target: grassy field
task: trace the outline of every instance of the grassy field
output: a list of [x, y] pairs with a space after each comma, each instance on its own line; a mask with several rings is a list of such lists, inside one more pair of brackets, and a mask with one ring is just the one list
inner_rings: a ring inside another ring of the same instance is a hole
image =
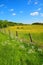
[[[27, 25], [23, 26], [17, 26], [11, 27], [0, 29], [0, 65], [43, 65], [43, 26], [41, 25]], [[32, 42], [31, 43], [30, 38], [29, 33], [30, 33], [32, 38]], [[17, 30], [17, 34], [16, 36], [16, 32]]]

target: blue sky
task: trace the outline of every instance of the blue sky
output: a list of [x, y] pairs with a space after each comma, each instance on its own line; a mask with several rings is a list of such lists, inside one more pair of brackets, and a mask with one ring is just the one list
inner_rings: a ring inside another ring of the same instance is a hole
[[38, 22], [42, 22], [43, 24], [43, 0], [0, 0], [0, 20], [7, 20], [16, 22], [25, 23], [29, 23]]

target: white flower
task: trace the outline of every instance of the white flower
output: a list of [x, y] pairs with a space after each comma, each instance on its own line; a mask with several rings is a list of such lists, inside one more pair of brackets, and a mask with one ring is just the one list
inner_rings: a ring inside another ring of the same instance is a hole
[[32, 49], [31, 49], [27, 52], [29, 53], [33, 53], [36, 52]]
[[22, 45], [19, 47], [24, 49], [25, 47]]
[[32, 49], [34, 49], [34, 46], [32, 46]]
[[38, 51], [42, 51], [42, 49], [40, 48], [38, 48]]
[[20, 42], [23, 42], [22, 38], [21, 40], [20, 38]]

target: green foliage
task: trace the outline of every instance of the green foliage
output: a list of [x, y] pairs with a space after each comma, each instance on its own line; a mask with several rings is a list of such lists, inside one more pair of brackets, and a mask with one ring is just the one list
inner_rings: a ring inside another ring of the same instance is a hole
[[21, 23], [17, 23], [5, 20], [0, 20], [0, 28], [4, 28], [9, 26], [20, 25], [24, 25]]
[[37, 43], [40, 45], [41, 43], [43, 46], [43, 33], [32, 33], [31, 36], [32, 34], [32, 39]]
[[[43, 49], [36, 45], [34, 45], [30, 43], [22, 42], [24, 41], [21, 42], [17, 39], [16, 38], [10, 39], [10, 36], [1, 32], [0, 33], [0, 65], [43, 65]], [[25, 36], [25, 35], [24, 34], [24, 36]], [[40, 36], [41, 36], [41, 35], [40, 34]], [[34, 37], [34, 36], [33, 35], [33, 37]], [[40, 40], [39, 39], [39, 41], [40, 41]]]
[[37, 23], [32, 23], [32, 25], [43, 25], [43, 23], [41, 23], [35, 22]]

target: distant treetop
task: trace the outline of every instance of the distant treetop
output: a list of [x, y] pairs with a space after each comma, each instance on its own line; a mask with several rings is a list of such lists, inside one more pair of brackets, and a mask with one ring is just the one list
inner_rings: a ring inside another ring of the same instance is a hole
[[0, 20], [0, 28], [4, 28], [9, 26], [20, 25], [24, 25], [22, 23], [10, 22], [12, 21], [4, 20]]
[[32, 23], [32, 25], [43, 25], [43, 23], [35, 22], [36, 23]]

